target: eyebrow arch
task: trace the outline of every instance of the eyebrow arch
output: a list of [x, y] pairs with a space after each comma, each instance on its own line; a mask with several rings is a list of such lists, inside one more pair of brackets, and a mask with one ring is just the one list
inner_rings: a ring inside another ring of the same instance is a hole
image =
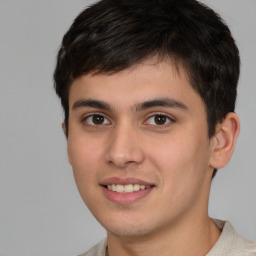
[[140, 104], [138, 104], [135, 106], [135, 110], [137, 111], [141, 111], [149, 108], [156, 107], [164, 107], [179, 108], [179, 109], [187, 111], [188, 109], [188, 107], [181, 102], [178, 101], [170, 98], [162, 98], [158, 99], [155, 99], [146, 101]]
[[[179, 109], [187, 111], [188, 107], [182, 103], [176, 100], [169, 98], [161, 98], [159, 99], [155, 99], [146, 101], [135, 105], [134, 110], [137, 112], [145, 110], [149, 108], [158, 107], [162, 107], [179, 108]], [[96, 108], [105, 110], [109, 110], [108, 111], [112, 109], [110, 105], [107, 103], [103, 101], [91, 99], [79, 99], [73, 104], [72, 109], [74, 110], [80, 108]]]
[[111, 109], [110, 105], [103, 101], [96, 100], [90, 99], [80, 99], [75, 102], [72, 107], [73, 110], [80, 108], [97, 108], [105, 110], [109, 110]]

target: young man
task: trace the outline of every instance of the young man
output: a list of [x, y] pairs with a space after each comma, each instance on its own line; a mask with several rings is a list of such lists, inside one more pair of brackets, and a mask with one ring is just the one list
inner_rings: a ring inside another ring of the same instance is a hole
[[75, 180], [82, 198], [94, 216], [107, 229], [107, 238], [83, 255], [118, 256], [184, 255], [188, 256], [211, 255], [256, 255], [256, 245], [238, 235], [229, 223], [211, 219], [208, 215], [208, 201], [211, 181], [217, 170], [226, 165], [232, 154], [239, 131], [239, 120], [234, 111], [239, 70], [239, 52], [228, 28], [214, 11], [194, 0], [102, 0], [84, 11], [78, 16], [64, 37], [59, 53], [54, 77], [56, 91], [61, 99], [65, 114], [63, 128], [67, 137], [69, 161], [73, 168]]

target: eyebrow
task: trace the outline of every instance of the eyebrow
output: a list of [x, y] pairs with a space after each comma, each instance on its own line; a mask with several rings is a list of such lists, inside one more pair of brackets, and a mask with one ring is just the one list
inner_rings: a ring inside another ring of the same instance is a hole
[[135, 108], [136, 111], [141, 111], [149, 108], [156, 107], [162, 107], [177, 108], [183, 110], [188, 110], [188, 107], [184, 104], [181, 102], [174, 99], [168, 98], [161, 98], [159, 99], [155, 99], [146, 101], [142, 103], [136, 105]]
[[[133, 108], [136, 112], [142, 111], [150, 108], [157, 107], [163, 107], [176, 108], [187, 111], [188, 107], [184, 104], [181, 102], [174, 99], [168, 98], [160, 98], [158, 99], [154, 99], [143, 102], [135, 105]], [[72, 109], [74, 110], [80, 108], [96, 108], [104, 110], [111, 110], [112, 108], [109, 104], [105, 102], [100, 100], [90, 99], [79, 99], [73, 104]]]
[[80, 108], [97, 108], [105, 110], [109, 110], [111, 109], [110, 105], [103, 101], [96, 100], [92, 99], [80, 99], [75, 102], [72, 107], [73, 110]]

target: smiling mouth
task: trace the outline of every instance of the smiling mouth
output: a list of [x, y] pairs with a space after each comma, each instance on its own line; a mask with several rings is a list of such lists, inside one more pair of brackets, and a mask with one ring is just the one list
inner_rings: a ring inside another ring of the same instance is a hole
[[102, 191], [106, 198], [112, 202], [116, 204], [120, 204], [125, 205], [134, 203], [137, 201], [149, 195], [156, 186], [155, 185], [155, 184], [150, 183], [143, 180], [131, 177], [125, 177], [121, 178], [117, 177], [111, 177], [102, 181], [102, 183], [100, 184], [103, 189]]
[[123, 185], [121, 184], [110, 184], [105, 186], [108, 190], [113, 191], [119, 193], [131, 193], [136, 191], [143, 190], [151, 188], [152, 187], [148, 185], [132, 184]]

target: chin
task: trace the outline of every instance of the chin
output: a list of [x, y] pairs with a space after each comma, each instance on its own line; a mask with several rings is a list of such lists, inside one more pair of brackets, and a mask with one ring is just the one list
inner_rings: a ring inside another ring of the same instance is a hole
[[120, 217], [119, 218], [115, 218], [111, 220], [104, 220], [100, 221], [101, 225], [107, 230], [107, 232], [115, 236], [120, 237], [133, 238], [146, 236], [153, 232], [151, 231], [155, 228], [150, 225], [151, 221], [146, 221], [145, 218], [134, 219], [130, 219], [118, 216]]
[[128, 238], [133, 238], [146, 236], [150, 234], [150, 232], [149, 228], [145, 228], [139, 227], [133, 228], [130, 226], [128, 227], [119, 227], [121, 228], [115, 227], [104, 227], [106, 228], [108, 233], [110, 233], [115, 236], [119, 237]]

